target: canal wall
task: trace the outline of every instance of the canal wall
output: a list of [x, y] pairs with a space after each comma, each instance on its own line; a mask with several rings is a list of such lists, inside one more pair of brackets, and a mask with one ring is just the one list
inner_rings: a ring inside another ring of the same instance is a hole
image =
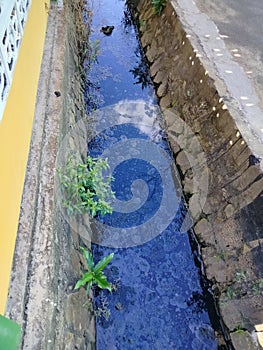
[[0, 273], [1, 278], [0, 297], [0, 314], [4, 314], [7, 298], [12, 262], [15, 246], [17, 229], [20, 211], [20, 204], [22, 195], [31, 136], [38, 83], [42, 56], [44, 47], [45, 36], [48, 14], [47, 15], [48, 0], [32, 1], [33, 2], [11, 0], [6, 2], [0, 2], [0, 77], [0, 162], [1, 166], [0, 179]]
[[[154, 15], [150, 0], [139, 1], [139, 19], [142, 43], [150, 65], [150, 70], [165, 118], [167, 133], [181, 174], [184, 191], [194, 223], [194, 230], [199, 239], [207, 277], [210, 281], [223, 319], [229, 330], [231, 339], [236, 349], [257, 349], [255, 329], [260, 333], [262, 318], [262, 300], [260, 280], [262, 273], [261, 229], [262, 223], [258, 213], [262, 212], [262, 172], [259, 149], [251, 140], [248, 130], [242, 129], [238, 122], [239, 112], [235, 105], [229, 103], [227, 89], [207, 68], [210, 64], [205, 57], [200, 57], [203, 48], [188, 33], [172, 4], [168, 2], [161, 16]], [[83, 116], [82, 76], [79, 52], [83, 50], [86, 42], [76, 24], [83, 23], [77, 16], [81, 9], [73, 6], [76, 2], [64, 1], [64, 7], [57, 1], [48, 8], [49, 20], [40, 78], [32, 137], [23, 196], [7, 306], [6, 315], [21, 324], [23, 329], [22, 349], [93, 349], [95, 345], [95, 324], [90, 302], [83, 289], [73, 293], [73, 287], [81, 273], [83, 262], [78, 245], [88, 245], [90, 231], [88, 219], [78, 220], [68, 217], [60, 205], [60, 191], [56, 176], [56, 170], [62, 163], [67, 151], [81, 155], [86, 137], [86, 128], [82, 121]]]
[[84, 47], [87, 43], [88, 30], [83, 23], [83, 1], [64, 1], [63, 5], [58, 2], [51, 2], [44, 52], [41, 69], [30, 150], [24, 187], [17, 238], [6, 310], [6, 316], [14, 320], [22, 326], [22, 336], [21, 349], [69, 349], [93, 349], [95, 345], [95, 325], [91, 302], [84, 289], [74, 292], [74, 286], [81, 274], [84, 262], [79, 250], [80, 245], [88, 247], [90, 230], [88, 218], [70, 218], [61, 206], [61, 187], [57, 178], [57, 170], [70, 152], [79, 158], [86, 147], [86, 127], [83, 121], [85, 114], [83, 94], [83, 58]]
[[262, 260], [262, 219], [259, 214], [263, 208], [262, 144], [255, 136], [249, 125], [244, 122], [246, 117], [232, 98], [224, 81], [218, 77], [200, 42], [180, 14], [176, 1], [168, 1], [160, 16], [155, 14], [150, 0], [140, 0], [137, 5], [136, 16], [143, 48], [148, 59], [150, 74], [155, 85], [160, 105], [164, 115], [168, 139], [173, 150], [175, 159], [181, 174], [182, 184], [189, 211], [193, 219], [194, 230], [199, 241], [206, 274], [211, 283], [213, 292], [222, 318], [229, 331], [225, 339], [231, 341], [235, 349], [260, 349], [257, 341], [262, 335], [263, 310], [262, 285], [263, 269]]

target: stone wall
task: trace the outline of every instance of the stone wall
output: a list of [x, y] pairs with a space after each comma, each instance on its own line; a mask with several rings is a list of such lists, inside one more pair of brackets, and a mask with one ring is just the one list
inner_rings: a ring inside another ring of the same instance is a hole
[[183, 188], [194, 223], [194, 230], [199, 240], [207, 277], [212, 283], [215, 296], [235, 349], [258, 349], [251, 336], [255, 333], [255, 325], [262, 324], [263, 316], [262, 280], [263, 275], [262, 228], [262, 217], [259, 217], [263, 207], [263, 178], [260, 162], [238, 128], [234, 113], [230, 112], [224, 101], [227, 97], [227, 91], [221, 97], [222, 82], [211, 77], [207, 70], [202, 48], [198, 47], [187, 33], [173, 5], [169, 0], [161, 16], [155, 15], [150, 0], [140, 0], [137, 9], [137, 18], [141, 36], [141, 42], [147, 56], [151, 76], [155, 85], [160, 105], [164, 115], [168, 138], [181, 174]]
[[49, 11], [49, 19], [37, 99], [30, 151], [24, 188], [18, 232], [6, 315], [22, 325], [23, 334], [21, 348], [33, 350], [48, 349], [52, 350], [93, 349], [95, 345], [95, 324], [91, 301], [83, 288], [76, 292], [73, 288], [81, 273], [84, 263], [79, 250], [80, 245], [89, 246], [90, 227], [88, 219], [69, 217], [61, 205], [61, 193], [56, 171], [62, 164], [67, 154], [72, 152], [77, 158], [86, 154], [86, 138], [85, 107], [83, 99], [83, 61], [83, 47], [87, 41], [88, 29], [83, 24], [82, 19], [83, 1], [64, 1], [64, 7], [53, 1]]

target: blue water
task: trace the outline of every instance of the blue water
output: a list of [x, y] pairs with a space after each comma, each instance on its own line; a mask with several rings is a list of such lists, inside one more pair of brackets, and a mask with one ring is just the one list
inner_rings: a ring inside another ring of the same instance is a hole
[[[116, 253], [114, 259], [105, 269], [108, 280], [116, 285], [116, 290], [111, 294], [107, 291], [96, 291], [95, 300], [95, 310], [103, 309], [105, 313], [96, 319], [97, 343], [97, 350], [156, 349], [199, 350], [213, 350], [218, 348], [208, 315], [200, 282], [200, 272], [194, 261], [194, 257], [187, 232], [180, 231], [186, 215], [179, 178], [164, 132], [160, 126], [162, 119], [154, 94], [153, 88], [148, 78], [135, 31], [128, 18], [124, 16], [125, 2], [118, 0], [103, 0], [92, 3], [93, 19], [91, 41], [100, 40], [100, 51], [91, 68], [87, 73], [90, 83], [86, 96], [93, 129], [88, 143], [89, 155], [107, 157], [110, 165], [110, 174], [115, 178], [111, 185], [117, 199], [113, 202], [113, 214], [93, 220], [94, 234], [92, 247], [95, 261], [112, 252]], [[110, 36], [104, 35], [99, 29], [106, 25], [115, 25], [113, 32]]]

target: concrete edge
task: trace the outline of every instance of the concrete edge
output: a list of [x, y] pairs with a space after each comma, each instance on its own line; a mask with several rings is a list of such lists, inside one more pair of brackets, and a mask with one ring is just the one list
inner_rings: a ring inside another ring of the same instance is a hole
[[53, 310], [52, 304], [45, 302], [50, 296], [51, 291], [50, 284], [52, 272], [52, 253], [51, 249], [52, 235], [52, 222], [54, 175], [55, 164], [58, 144], [58, 138], [62, 107], [62, 100], [55, 96], [54, 92], [62, 86], [65, 43], [65, 21], [63, 21], [63, 10], [52, 4], [50, 8], [44, 50], [41, 67], [31, 142], [23, 193], [17, 237], [6, 312], [9, 317], [22, 325], [22, 339], [21, 348], [26, 349], [45, 348], [36, 344], [45, 342], [45, 331], [47, 323], [52, 318]]
[[[182, 0], [170, 0], [171, 3], [177, 15], [180, 19], [181, 25], [197, 56], [206, 69], [206, 73], [214, 80], [214, 84], [222, 100], [220, 102], [227, 107], [234, 121], [253, 154], [261, 160], [260, 165], [263, 171], [263, 131], [260, 127], [260, 122], [262, 114], [258, 96], [255, 90], [243, 69], [238, 63], [234, 61], [229, 51], [224, 42], [223, 37], [214, 23], [208, 16], [200, 11], [194, 1]], [[242, 96], [248, 97], [250, 103], [246, 103], [246, 100], [242, 100]], [[224, 53], [224, 57], [218, 55], [219, 51]], [[202, 26], [197, 24], [202, 22]], [[234, 78], [238, 75], [238, 79]]]

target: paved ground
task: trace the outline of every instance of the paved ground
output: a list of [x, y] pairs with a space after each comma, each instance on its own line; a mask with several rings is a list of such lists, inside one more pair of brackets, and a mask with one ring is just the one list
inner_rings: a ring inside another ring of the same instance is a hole
[[210, 67], [209, 73], [218, 81], [222, 82], [221, 96], [225, 96], [225, 100], [228, 107], [236, 110], [236, 122], [239, 129], [253, 151], [259, 158], [263, 159], [263, 34], [263, 0], [196, 0], [196, 2], [187, 0], [172, 0], [177, 12], [183, 20], [186, 30], [191, 36], [195, 38], [197, 45], [201, 46]]
[[197, 0], [197, 4], [200, 10], [208, 15], [214, 22], [218, 28], [221, 34], [227, 36], [227, 37], [223, 39], [227, 47], [230, 51], [234, 60], [241, 65], [255, 87], [260, 99], [261, 105], [263, 102], [263, 21], [263, 4], [262, 0], [238, 0]]

